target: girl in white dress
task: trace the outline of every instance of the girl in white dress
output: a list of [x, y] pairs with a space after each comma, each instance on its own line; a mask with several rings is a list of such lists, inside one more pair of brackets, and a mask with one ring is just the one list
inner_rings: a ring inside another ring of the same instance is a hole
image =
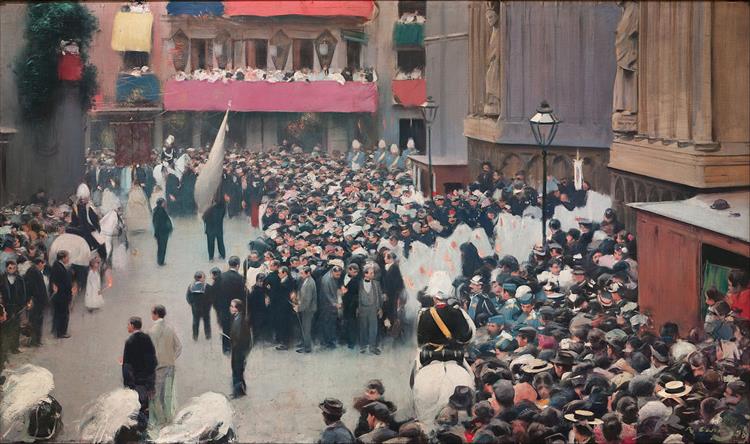
[[102, 307], [104, 302], [101, 292], [101, 279], [100, 270], [101, 260], [99, 255], [95, 255], [91, 260], [89, 264], [89, 269], [87, 279], [84, 302], [87, 309], [91, 312]]

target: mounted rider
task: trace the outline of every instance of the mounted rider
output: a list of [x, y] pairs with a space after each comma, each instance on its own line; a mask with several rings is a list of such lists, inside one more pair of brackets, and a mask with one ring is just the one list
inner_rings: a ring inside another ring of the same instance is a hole
[[417, 329], [417, 338], [420, 349], [419, 363], [422, 367], [433, 361], [449, 361], [454, 360], [463, 365], [466, 345], [471, 341], [476, 329], [475, 324], [453, 297], [453, 288], [452, 281], [446, 271], [435, 271], [431, 277], [425, 293], [433, 298], [434, 307], [424, 309], [418, 314]]
[[97, 237], [101, 238], [99, 217], [90, 201], [90, 191], [87, 185], [82, 183], [78, 186], [76, 194], [76, 200], [72, 207], [71, 218], [71, 222], [66, 232], [80, 236], [85, 240], [89, 246], [90, 250], [95, 250], [99, 253], [103, 260], [106, 260], [107, 253], [104, 244]]

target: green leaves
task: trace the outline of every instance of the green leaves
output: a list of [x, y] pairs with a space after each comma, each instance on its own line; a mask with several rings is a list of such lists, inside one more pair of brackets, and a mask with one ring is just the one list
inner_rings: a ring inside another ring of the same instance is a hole
[[84, 67], [80, 85], [81, 104], [84, 109], [88, 109], [97, 90], [97, 72], [95, 66], [88, 64], [88, 51], [94, 34], [98, 29], [98, 20], [83, 4], [70, 2], [64, 3], [50, 3], [30, 3], [27, 10], [25, 36], [27, 45], [21, 50], [15, 64], [15, 72], [20, 104], [23, 117], [32, 120], [42, 119], [50, 115], [57, 101], [57, 92], [61, 83], [57, 75], [57, 66], [60, 53], [60, 44], [62, 40], [72, 40], [78, 43]]

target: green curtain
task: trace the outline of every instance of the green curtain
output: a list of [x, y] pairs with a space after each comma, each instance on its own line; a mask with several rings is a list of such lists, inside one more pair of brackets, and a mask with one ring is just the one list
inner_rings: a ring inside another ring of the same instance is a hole
[[393, 42], [395, 47], [424, 47], [424, 25], [417, 23], [395, 23], [393, 31]]
[[731, 268], [719, 265], [706, 261], [703, 276], [703, 283], [702, 292], [700, 296], [701, 306], [701, 314], [703, 318], [705, 316], [707, 309], [704, 295], [706, 291], [713, 287], [725, 294], [728, 290], [728, 276], [732, 269]]

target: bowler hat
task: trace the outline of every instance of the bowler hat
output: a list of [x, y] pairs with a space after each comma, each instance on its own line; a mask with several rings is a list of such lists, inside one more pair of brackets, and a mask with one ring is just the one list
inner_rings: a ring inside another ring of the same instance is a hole
[[347, 410], [343, 407], [343, 403], [339, 400], [334, 398], [327, 398], [319, 404], [319, 407], [323, 412], [333, 416], [342, 416]]
[[449, 404], [458, 410], [468, 410], [473, 404], [473, 392], [471, 388], [467, 386], [460, 386], [462, 385], [454, 387], [454, 392], [449, 398]]

